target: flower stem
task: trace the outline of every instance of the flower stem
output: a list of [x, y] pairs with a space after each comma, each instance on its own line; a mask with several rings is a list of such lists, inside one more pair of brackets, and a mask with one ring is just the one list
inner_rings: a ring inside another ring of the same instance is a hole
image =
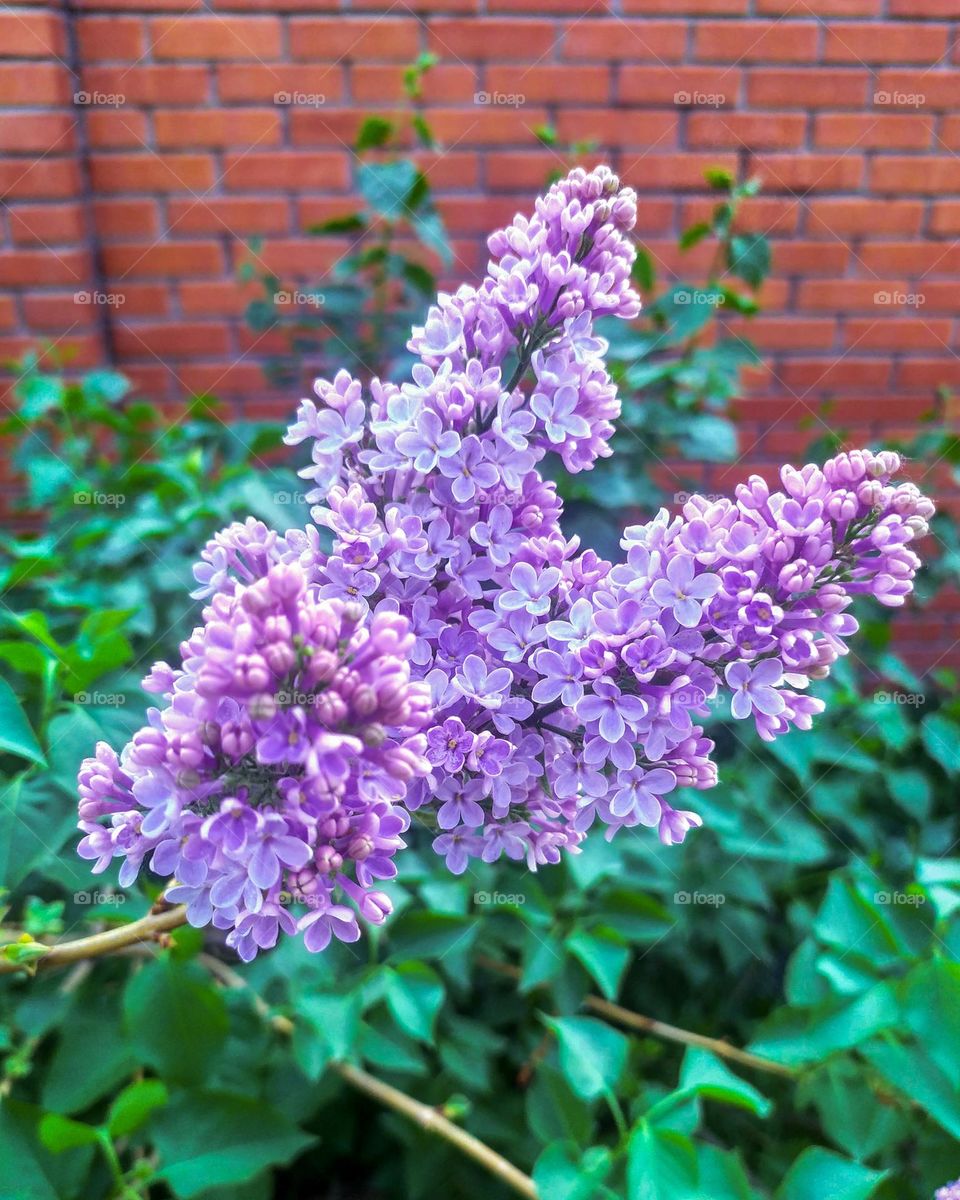
[[156, 941], [159, 936], [186, 923], [186, 906], [182, 905], [155, 912], [129, 924], [102, 931], [84, 938], [50, 944], [42, 955], [22, 964], [0, 956], [0, 974], [50, 969], [113, 953], [139, 943]]

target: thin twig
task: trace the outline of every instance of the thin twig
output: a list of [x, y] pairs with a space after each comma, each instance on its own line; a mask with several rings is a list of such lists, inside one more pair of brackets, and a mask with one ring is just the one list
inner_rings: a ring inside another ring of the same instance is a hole
[[[493, 1149], [448, 1119], [436, 1108], [421, 1102], [354, 1065], [338, 1060], [328, 1065], [349, 1085], [406, 1117], [423, 1130], [444, 1139], [517, 1193], [532, 1200], [537, 1200], [537, 1191], [533, 1180]], [[293, 1033], [295, 1024], [289, 1017], [272, 1013], [269, 1006], [248, 984], [246, 980], [228, 964], [212, 956], [201, 954], [198, 960], [226, 987], [248, 989], [256, 1012], [279, 1033], [287, 1037]]]
[[[594, 995], [587, 995], [583, 1002], [585, 1007], [613, 1022], [672, 1041], [705, 1049], [719, 1056], [747, 1067], [784, 1076], [794, 1077], [794, 1070], [788, 1065], [744, 1051], [723, 1040], [710, 1037], [672, 1025], [638, 1013]], [[513, 965], [480, 955], [478, 962], [487, 969], [518, 981], [522, 975], [521, 970]]]
[[46, 970], [117, 952], [134, 945], [157, 940], [161, 935], [186, 923], [186, 907], [182, 905], [157, 912], [152, 912], [139, 920], [93, 934], [88, 937], [50, 944], [44, 954], [25, 963], [18, 963], [0, 957], [0, 975], [25, 971]]

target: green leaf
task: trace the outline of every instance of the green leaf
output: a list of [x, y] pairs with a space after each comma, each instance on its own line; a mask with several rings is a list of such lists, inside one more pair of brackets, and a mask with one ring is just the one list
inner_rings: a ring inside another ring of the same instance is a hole
[[341, 994], [309, 993], [300, 996], [297, 1003], [297, 1018], [294, 1035], [294, 1055], [309, 1078], [318, 1078], [327, 1064], [332, 1060], [352, 1058], [359, 1035], [362, 1005], [359, 993], [353, 991]]
[[655, 270], [652, 257], [646, 250], [641, 247], [637, 251], [637, 255], [631, 272], [632, 278], [641, 290], [647, 292], [651, 291], [655, 285]]
[[936, 712], [924, 717], [921, 724], [921, 734], [925, 747], [933, 759], [940, 764], [947, 773], [954, 774], [960, 771], [960, 726], [942, 713]]
[[819, 1147], [813, 1146], [804, 1150], [794, 1162], [776, 1193], [776, 1200], [838, 1200], [868, 1200], [889, 1175], [890, 1171], [876, 1171]]
[[766, 1117], [772, 1109], [772, 1103], [753, 1086], [730, 1071], [720, 1059], [706, 1050], [692, 1047], [686, 1051], [680, 1077], [681, 1090], [690, 1088], [703, 1097], [745, 1108], [761, 1117]]
[[960, 1080], [960, 964], [942, 959], [935, 959], [916, 966], [907, 977], [902, 1000], [904, 1016], [908, 1027], [925, 1047], [925, 1053], [951, 1078]]
[[882, 1076], [907, 1097], [913, 1100], [927, 1111], [934, 1120], [956, 1139], [960, 1139], [960, 1093], [955, 1085], [927, 1055], [925, 1049], [914, 1046], [909, 1048], [889, 1036], [869, 1042], [860, 1051]]
[[195, 964], [167, 959], [149, 963], [128, 981], [124, 996], [124, 1015], [131, 1045], [146, 1063], [154, 1068], [167, 1080], [191, 1084], [200, 1083], [207, 1077], [227, 1034], [228, 1022], [224, 1000], [203, 970]]
[[771, 259], [769, 242], [763, 234], [736, 234], [729, 240], [727, 254], [727, 261], [729, 269], [753, 288], [758, 288], [770, 271]]
[[316, 1142], [316, 1138], [301, 1131], [287, 1118], [259, 1100], [218, 1093], [188, 1092], [156, 1115], [153, 1121], [154, 1143], [162, 1158], [158, 1178], [166, 1181], [178, 1197], [188, 1200], [211, 1188], [242, 1184], [269, 1167], [287, 1164]]
[[167, 1089], [161, 1081], [153, 1079], [143, 1079], [130, 1084], [113, 1101], [109, 1110], [106, 1123], [108, 1131], [113, 1138], [124, 1137], [140, 1127], [148, 1118], [154, 1110], [166, 1104], [169, 1098]]
[[44, 1145], [51, 1151], [56, 1153], [99, 1142], [101, 1136], [97, 1128], [88, 1124], [74, 1120], [56, 1113], [47, 1113], [41, 1120], [39, 1126], [39, 1136]]
[[363, 163], [358, 169], [357, 178], [361, 193], [374, 212], [389, 219], [396, 219], [408, 213], [408, 199], [417, 182], [419, 173], [415, 164], [407, 159], [388, 163]]
[[526, 1118], [532, 1132], [543, 1143], [559, 1140], [571, 1141], [579, 1145], [585, 1144], [592, 1134], [594, 1122], [589, 1103], [574, 1094], [561, 1073], [548, 1063], [541, 1063], [526, 1094]]
[[375, 115], [369, 117], [363, 122], [355, 143], [355, 148], [358, 152], [382, 146], [388, 142], [393, 132], [394, 127], [391, 122], [379, 116]]
[[719, 190], [730, 190], [733, 186], [735, 181], [732, 173], [724, 168], [712, 167], [704, 170], [704, 177], [707, 183], [713, 188]]
[[429, 1042], [433, 1037], [437, 1015], [443, 1003], [445, 992], [443, 982], [435, 971], [424, 963], [412, 961], [398, 964], [396, 969], [389, 972], [386, 994], [386, 1002], [393, 1017], [405, 1032], [418, 1039]]
[[625, 1036], [599, 1020], [579, 1016], [559, 1018], [542, 1015], [543, 1022], [554, 1032], [558, 1039], [561, 1071], [576, 1094], [587, 1100], [592, 1100], [613, 1091], [626, 1065], [629, 1042]]
[[47, 765], [45, 757], [31, 726], [15, 693], [6, 680], [0, 677], [0, 750], [9, 752], [43, 766]]
[[679, 240], [679, 245], [682, 250], [692, 248], [711, 234], [712, 230], [711, 224], [707, 222], [700, 222], [690, 226], [683, 231]]
[[687, 456], [692, 459], [699, 459], [711, 462], [721, 462], [734, 460], [738, 449], [738, 437], [735, 425], [729, 419], [710, 413], [694, 413], [685, 418], [680, 429], [680, 441]]
[[408, 910], [399, 915], [389, 926], [389, 938], [393, 959], [428, 958], [441, 958], [456, 949], [468, 949], [478, 931], [478, 927], [474, 919], [442, 913]]
[[608, 999], [615, 999], [630, 957], [629, 947], [622, 936], [614, 929], [601, 926], [589, 932], [583, 929], [575, 929], [564, 942], [568, 950], [584, 967], [599, 986]]
[[576, 1147], [568, 1143], [558, 1142], [547, 1147], [538, 1158], [533, 1171], [533, 1178], [539, 1195], [546, 1200], [592, 1200], [598, 1193], [598, 1189], [611, 1170], [614, 1157], [608, 1148], [600, 1146], [590, 1148], [580, 1157]]
[[627, 1200], [705, 1200], [699, 1188], [698, 1167], [694, 1145], [688, 1137], [673, 1130], [656, 1127], [646, 1120], [641, 1120], [631, 1135], [628, 1147], [627, 1176]]
[[351, 233], [363, 231], [368, 226], [361, 213], [353, 213], [342, 216], [332, 218], [326, 221], [308, 226], [308, 232], [317, 235], [325, 235]]

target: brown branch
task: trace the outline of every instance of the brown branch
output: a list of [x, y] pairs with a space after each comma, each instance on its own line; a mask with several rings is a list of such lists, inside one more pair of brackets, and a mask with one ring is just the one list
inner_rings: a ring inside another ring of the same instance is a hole
[[182, 905], [157, 912], [152, 912], [139, 920], [78, 939], [50, 944], [43, 954], [24, 963], [18, 963], [0, 956], [0, 975], [28, 971], [51, 969], [121, 951], [131, 946], [156, 941], [164, 934], [186, 923], [186, 907]]
[[[673, 1042], [699, 1047], [743, 1066], [783, 1076], [794, 1077], [794, 1070], [788, 1065], [750, 1053], [732, 1045], [725, 1041], [693, 1032], [632, 1011], [617, 1004], [593, 995], [587, 995], [583, 1002], [585, 1007], [613, 1022], [634, 1030], [651, 1034]], [[478, 962], [486, 969], [518, 981], [523, 974], [520, 969], [512, 965], [480, 955]]]

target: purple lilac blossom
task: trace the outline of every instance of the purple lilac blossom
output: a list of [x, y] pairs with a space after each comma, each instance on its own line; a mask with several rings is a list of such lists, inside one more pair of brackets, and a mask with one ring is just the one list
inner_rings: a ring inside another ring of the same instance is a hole
[[[718, 781], [702, 722], [720, 695], [767, 740], [809, 726], [823, 704], [806, 689], [827, 674], [858, 627], [849, 607], [862, 594], [890, 606], [903, 605], [920, 562], [910, 544], [925, 533], [934, 506], [912, 484], [891, 482], [901, 463], [894, 452], [851, 451], [818, 466], [783, 467], [779, 492], [754, 475], [728, 501], [693, 496], [674, 517], [666, 511], [623, 532], [623, 561], [610, 564], [563, 533], [561, 501], [538, 467], [549, 453], [576, 472], [606, 456], [620, 404], [594, 324], [598, 317], [634, 318], [641, 304], [631, 282], [636, 196], [606, 168], [573, 171], [488, 242], [491, 259], [483, 282], [441, 295], [407, 345], [419, 360], [403, 385], [375, 379], [365, 388], [343, 370], [302, 402], [285, 442], [310, 443], [311, 525], [280, 534], [253, 520], [231, 526], [209, 542], [196, 569], [199, 595], [211, 598], [204, 625], [185, 646], [182, 672], [159, 665], [146, 685], [168, 699], [119, 759], [105, 746], [81, 770], [82, 853], [102, 865], [118, 854], [128, 883], [143, 863], [177, 881], [166, 895], [189, 902], [192, 922], [228, 926], [240, 953], [251, 956], [290, 926], [278, 889], [310, 899], [301, 927], [310, 950], [360, 935], [356, 918], [381, 921], [389, 905], [373, 880], [390, 877], [410, 810], [437, 827], [434, 848], [456, 875], [472, 860], [524, 859], [533, 870], [576, 850], [597, 820], [611, 837], [624, 826], [655, 826], [664, 844], [680, 843], [701, 818], [672, 803], [680, 789], [706, 789]], [[340, 685], [353, 671], [338, 647], [366, 637], [380, 649], [364, 659], [364, 686]], [[351, 625], [345, 638], [304, 658], [314, 632], [337, 620]], [[313, 705], [283, 704], [275, 697], [309, 684], [319, 693]], [[396, 706], [389, 721], [366, 709], [379, 696]], [[325, 553], [318, 526], [333, 536]]]

